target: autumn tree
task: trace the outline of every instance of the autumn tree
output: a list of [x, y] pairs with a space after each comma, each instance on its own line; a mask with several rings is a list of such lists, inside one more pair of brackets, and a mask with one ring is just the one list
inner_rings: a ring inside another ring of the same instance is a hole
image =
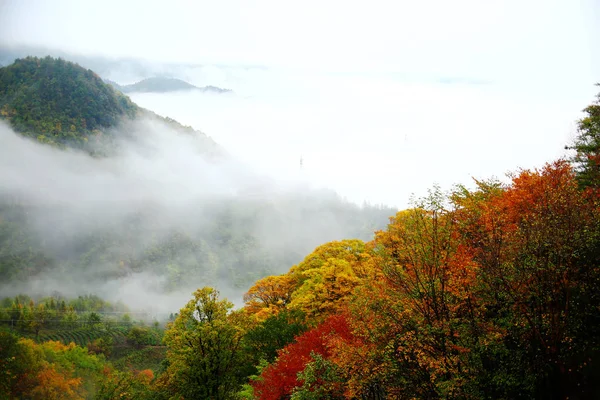
[[300, 263], [292, 267], [288, 273], [280, 276], [270, 276], [257, 281], [244, 296], [247, 310], [261, 320], [284, 309], [292, 309], [300, 311], [306, 315], [308, 319], [315, 319], [324, 320], [327, 316], [337, 313], [345, 306], [352, 296], [353, 291], [366, 278], [378, 274], [379, 270], [373, 266], [371, 248], [359, 239], [328, 242], [318, 247]]
[[246, 309], [251, 313], [256, 315], [259, 319], [263, 319], [284, 309], [289, 303], [291, 299], [291, 294], [295, 287], [295, 282], [293, 278], [287, 274], [276, 276], [268, 276], [257, 281], [248, 291], [244, 296], [244, 300], [246, 304]]
[[289, 273], [297, 283], [295, 290], [292, 294], [289, 308], [301, 310], [311, 319], [322, 320], [331, 315], [337, 314], [345, 307], [352, 296], [354, 289], [362, 283], [365, 278], [377, 275], [377, 269], [373, 267], [371, 257], [371, 249], [359, 240], [345, 240], [330, 242], [318, 247], [298, 265], [291, 268]]
[[7, 395], [1, 398], [54, 399], [83, 399], [95, 391], [96, 383], [102, 380], [101, 372], [105, 366], [103, 359], [88, 353], [87, 349], [77, 346], [73, 343], [67, 345], [54, 341], [35, 343], [32, 339], [17, 338], [7, 333], [0, 333], [0, 389], [0, 395]]
[[28, 394], [29, 398], [36, 400], [83, 400], [84, 398], [78, 391], [81, 382], [81, 378], [75, 378], [69, 377], [69, 373], [57, 371], [55, 366], [51, 365], [43, 368], [36, 376], [38, 383]]
[[476, 279], [479, 267], [472, 259], [470, 250], [460, 242], [453, 211], [445, 195], [436, 187], [427, 197], [415, 203], [415, 208], [401, 212], [392, 221], [387, 231], [378, 233], [375, 240], [382, 258], [387, 287], [385, 295], [389, 296], [393, 309], [390, 316], [394, 322], [392, 332], [397, 332], [392, 342], [399, 374], [413, 383], [420, 389], [414, 395], [429, 397], [433, 395], [455, 396], [465, 392], [464, 384], [468, 383], [466, 372], [475, 373], [474, 368], [469, 368], [470, 348], [477, 346], [482, 337], [480, 309], [475, 293]]
[[233, 304], [226, 300], [219, 300], [219, 291], [206, 287], [196, 291], [193, 298], [180, 312], [165, 334], [165, 342], [169, 347], [167, 354], [168, 368], [161, 380], [167, 397], [180, 395], [185, 398], [226, 399], [232, 398], [247, 374], [247, 365], [242, 346], [242, 339], [248, 328], [248, 318], [244, 312], [231, 312]]
[[[291, 396], [295, 388], [303, 385], [303, 379], [298, 374], [305, 370], [306, 366], [315, 360], [316, 354], [327, 358], [330, 354], [329, 341], [336, 336], [346, 337], [350, 334], [348, 325], [344, 315], [330, 317], [316, 327], [298, 336], [295, 341], [279, 351], [277, 360], [262, 370], [260, 378], [252, 383], [256, 396], [262, 400], [279, 400]], [[311, 372], [307, 371], [304, 375], [309, 376]], [[310, 391], [310, 387], [305, 387], [306, 391]]]
[[372, 262], [382, 275], [367, 279], [357, 288], [356, 296], [350, 304], [351, 316], [349, 323], [353, 332], [352, 342], [338, 342], [332, 356], [348, 377], [348, 393], [352, 396], [367, 398], [417, 398], [460, 397], [472, 392], [471, 382], [477, 373], [477, 355], [473, 350], [489, 342], [490, 336], [482, 316], [482, 307], [476, 295], [478, 267], [468, 247], [460, 241], [453, 208], [445, 195], [437, 187], [425, 198], [414, 202], [414, 208], [400, 212], [392, 219], [387, 231], [376, 232]]
[[598, 308], [597, 297], [589, 294], [598, 291], [598, 258], [590, 255], [597, 254], [599, 214], [594, 201], [578, 188], [575, 171], [564, 161], [557, 161], [538, 170], [525, 170], [514, 176], [511, 185], [504, 190], [491, 195], [484, 195], [485, 201], [472, 201], [473, 196], [463, 196], [459, 202], [462, 207], [460, 219], [467, 222], [464, 231], [470, 238], [476, 260], [481, 264], [481, 281], [485, 286], [485, 290], [488, 315], [506, 335], [505, 342], [511, 351], [509, 357], [520, 360], [512, 375], [519, 375], [522, 382], [530, 382], [530, 388], [536, 397], [545, 397], [551, 394], [565, 397], [581, 391], [582, 376], [591, 372], [584, 355], [597, 351], [598, 342], [588, 340], [596, 330], [588, 322], [597, 321], [588, 311]]

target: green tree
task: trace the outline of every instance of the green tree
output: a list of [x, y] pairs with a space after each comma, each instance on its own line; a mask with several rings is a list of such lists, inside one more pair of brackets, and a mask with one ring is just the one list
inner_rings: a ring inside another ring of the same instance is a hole
[[344, 399], [343, 385], [345, 381], [337, 365], [320, 354], [312, 352], [311, 357], [312, 361], [307, 364], [302, 372], [298, 373], [298, 376], [302, 382], [302, 385], [295, 388], [291, 396], [291, 400], [316, 400], [327, 399], [331, 400], [338, 399]]
[[303, 321], [305, 317], [304, 314], [296, 310], [285, 310], [277, 314], [268, 318], [247, 332], [244, 340], [249, 353], [253, 355], [256, 360], [263, 359], [270, 363], [276, 359], [277, 355], [277, 351], [294, 341], [295, 337], [308, 329]]
[[40, 330], [46, 328], [52, 317], [52, 312], [48, 309], [44, 303], [40, 303], [32, 308], [33, 318], [31, 326], [37, 337], [39, 334]]
[[86, 317], [85, 324], [86, 322], [86, 327], [90, 329], [96, 329], [101, 327], [102, 318], [99, 313], [94, 312], [90, 312]]
[[169, 348], [167, 355], [168, 368], [163, 377], [164, 393], [170, 397], [182, 396], [186, 398], [217, 399], [227, 399], [234, 398], [235, 394], [239, 390], [247, 375], [248, 369], [242, 345], [242, 339], [248, 328], [249, 319], [244, 312], [231, 312], [233, 304], [226, 300], [219, 300], [219, 293], [214, 289], [206, 287], [196, 291], [193, 298], [180, 312], [165, 334], [165, 342]]
[[581, 187], [591, 187], [595, 189], [600, 189], [600, 94], [598, 94], [595, 102], [584, 109], [586, 116], [578, 121], [578, 134], [571, 146], [567, 146], [567, 149], [575, 150], [576, 153], [571, 160], [575, 166], [578, 176], [578, 180]]

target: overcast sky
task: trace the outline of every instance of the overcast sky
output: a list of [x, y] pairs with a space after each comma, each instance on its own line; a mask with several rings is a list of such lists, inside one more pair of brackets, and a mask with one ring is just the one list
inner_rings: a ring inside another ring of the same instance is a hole
[[64, 1], [0, 0], [0, 41], [4, 43], [39, 44], [87, 53], [139, 57], [161, 60], [296, 67], [337, 71], [381, 71], [429, 73], [475, 79], [512, 79], [518, 76], [540, 79], [551, 79], [568, 74], [581, 79], [597, 78], [598, 62], [597, 39], [600, 35], [600, 3], [596, 0], [513, 0], [491, 1], [472, 0], [406, 1], [184, 1]]
[[[360, 203], [362, 199], [394, 205], [405, 204], [411, 192], [421, 193], [436, 181], [446, 187], [453, 183], [467, 183], [470, 176], [483, 178], [537, 165], [561, 156], [575, 133], [575, 123], [598, 90], [593, 84], [600, 81], [600, 0], [564, 0], [312, 1], [162, 1], [66, 1], [0, 0], [0, 45], [21, 44], [43, 46], [69, 52], [120, 57], [136, 57], [165, 62], [211, 64], [179, 77], [199, 86], [211, 84], [234, 89], [239, 98], [216, 99], [170, 95], [133, 97], [138, 104], [204, 131], [239, 158], [273, 171], [286, 171], [284, 163], [295, 170], [302, 155], [305, 171], [314, 168], [314, 179]], [[250, 65], [267, 66], [268, 71], [237, 68]]]

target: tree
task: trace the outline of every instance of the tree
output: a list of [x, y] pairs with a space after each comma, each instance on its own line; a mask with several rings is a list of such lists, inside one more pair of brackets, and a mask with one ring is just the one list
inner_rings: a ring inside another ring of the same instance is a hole
[[336, 313], [346, 306], [347, 301], [351, 298], [353, 291], [363, 280], [355, 274], [352, 264], [342, 259], [331, 258], [318, 268], [306, 270], [302, 272], [303, 282], [301, 286], [294, 292], [290, 308], [302, 310], [310, 318], [320, 317], [322, 318]]
[[383, 277], [366, 280], [356, 291], [356, 297], [350, 305], [353, 339], [349, 342], [340, 341], [335, 347], [333, 358], [348, 377], [348, 393], [354, 396], [377, 399], [384, 398], [414, 398], [467, 397], [472, 394], [469, 387], [477, 373], [476, 352], [471, 352], [488, 342], [489, 332], [484, 322], [476, 288], [479, 268], [472, 258], [470, 249], [461, 242], [453, 209], [446, 196], [437, 187], [425, 198], [414, 202], [414, 208], [400, 212], [392, 218], [387, 230], [375, 233], [373, 262], [382, 270]]
[[196, 291], [193, 298], [180, 312], [178, 316], [165, 333], [165, 342], [169, 348], [167, 352], [167, 361], [169, 365], [163, 379], [165, 390], [171, 396], [181, 395], [185, 398], [220, 399], [231, 399], [238, 390], [246, 377], [248, 367], [242, 347], [242, 339], [248, 328], [249, 317], [243, 312], [231, 312], [233, 304], [226, 300], [218, 300], [219, 293], [214, 289], [206, 287]]
[[347, 398], [344, 394], [345, 382], [345, 378], [336, 364], [330, 360], [317, 353], [311, 353], [312, 360], [305, 366], [304, 370], [298, 373], [299, 380], [303, 382], [302, 385], [295, 388], [290, 400], [317, 400], [326, 399], [330, 400]]
[[37, 337], [39, 336], [39, 332], [46, 327], [51, 319], [53, 314], [52, 310], [48, 309], [44, 303], [39, 303], [33, 309], [33, 315], [32, 328]]
[[255, 314], [259, 319], [263, 319], [278, 312], [286, 307], [290, 301], [292, 292], [295, 286], [293, 278], [288, 275], [281, 275], [279, 276], [268, 276], [257, 281], [248, 291], [244, 296], [244, 300], [246, 303], [246, 309], [251, 313]]
[[86, 317], [86, 325], [88, 329], [98, 329], [101, 325], [102, 319], [101, 315], [95, 312], [90, 312]]
[[102, 379], [101, 372], [103, 368], [108, 368], [103, 359], [88, 353], [87, 349], [77, 346], [73, 343], [67, 345], [54, 341], [49, 341], [39, 344], [30, 339], [20, 339], [5, 333], [0, 333], [0, 398], [15, 399], [19, 398], [34, 399], [84, 399], [88, 393], [95, 392], [96, 384]]
[[304, 319], [303, 314], [295, 310], [288, 311], [284, 310], [277, 314], [269, 317], [249, 330], [244, 339], [248, 352], [253, 355], [256, 362], [262, 359], [268, 362], [273, 362], [277, 356], [277, 351], [294, 341], [295, 337], [304, 332], [308, 327], [303, 323]]
[[[330, 317], [316, 327], [298, 336], [295, 341], [279, 351], [278, 359], [272, 364], [263, 369], [259, 379], [251, 383], [254, 388], [254, 393], [262, 400], [277, 400], [290, 397], [295, 387], [302, 386], [302, 379], [297, 375], [320, 354], [326, 358], [330, 355], [329, 341], [335, 336], [350, 337], [348, 324], [344, 315]], [[305, 374], [310, 376], [310, 371]]]
[[150, 384], [154, 377], [152, 370], [132, 371], [134, 372], [124, 371], [116, 371], [106, 367], [103, 372], [103, 378], [100, 383], [97, 391], [94, 395], [94, 399], [99, 400], [110, 400], [114, 399], [133, 400], [141, 400], [151, 398], [152, 394]]
[[38, 385], [33, 388], [29, 393], [30, 398], [36, 400], [75, 400], [84, 399], [84, 397], [78, 392], [82, 379], [69, 377], [69, 375], [56, 370], [55, 366], [45, 366], [37, 375]]
[[515, 397], [527, 392], [529, 397], [544, 398], [551, 397], [562, 398], [585, 393], [585, 397], [597, 397], [598, 369], [589, 361], [598, 355], [600, 317], [598, 292], [600, 288], [599, 253], [599, 210], [595, 196], [579, 189], [577, 174], [567, 162], [560, 160], [537, 170], [525, 170], [513, 176], [512, 183], [505, 187], [479, 182], [477, 190], [472, 193], [462, 190], [454, 195], [457, 208], [456, 217], [462, 240], [471, 250], [474, 261], [480, 265], [478, 276], [480, 296], [485, 307], [485, 317], [502, 337], [502, 344], [494, 349], [490, 346], [480, 352], [484, 367], [477, 376], [478, 384], [489, 397]]
[[580, 186], [596, 189], [600, 189], [600, 94], [598, 94], [595, 102], [587, 107], [583, 110], [587, 115], [578, 122], [578, 134], [572, 145], [565, 148], [575, 150], [576, 153], [571, 160], [575, 166], [577, 172], [577, 176]]

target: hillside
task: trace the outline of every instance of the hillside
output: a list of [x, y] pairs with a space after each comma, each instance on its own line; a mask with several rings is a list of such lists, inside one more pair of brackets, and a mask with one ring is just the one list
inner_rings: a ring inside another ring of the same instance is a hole
[[179, 79], [174, 78], [156, 77], [151, 77], [129, 85], [122, 85], [110, 80], [106, 80], [106, 83], [111, 85], [116, 89], [124, 93], [162, 93], [178, 91], [187, 91], [194, 90], [204, 92], [219, 93], [217, 94], [233, 92], [229, 89], [225, 89], [213, 86], [198, 87]]
[[123, 118], [134, 118], [141, 110], [125, 96], [104, 83], [98, 75], [75, 64], [61, 59], [28, 57], [23, 59], [18, 59], [12, 64], [0, 69], [0, 114], [2, 118], [8, 120], [14, 129], [28, 136], [36, 137], [43, 142], [62, 144], [69, 142], [87, 142], [90, 136], [117, 125]]
[[29, 57], [18, 59], [12, 64], [0, 69], [0, 119], [6, 120], [15, 131], [47, 144], [83, 149], [97, 155], [111, 153], [115, 146], [114, 140], [119, 136], [130, 136], [132, 128], [126, 123], [134, 123], [143, 119], [156, 122], [158, 127], [164, 127], [174, 132], [192, 135], [201, 142], [201, 147], [206, 155], [214, 156], [222, 153], [215, 142], [203, 133], [169, 118], [165, 118], [138, 106], [119, 90], [115, 90], [116, 83], [109, 81], [105, 83], [95, 72], [60, 58], [48, 57], [43, 58]]

